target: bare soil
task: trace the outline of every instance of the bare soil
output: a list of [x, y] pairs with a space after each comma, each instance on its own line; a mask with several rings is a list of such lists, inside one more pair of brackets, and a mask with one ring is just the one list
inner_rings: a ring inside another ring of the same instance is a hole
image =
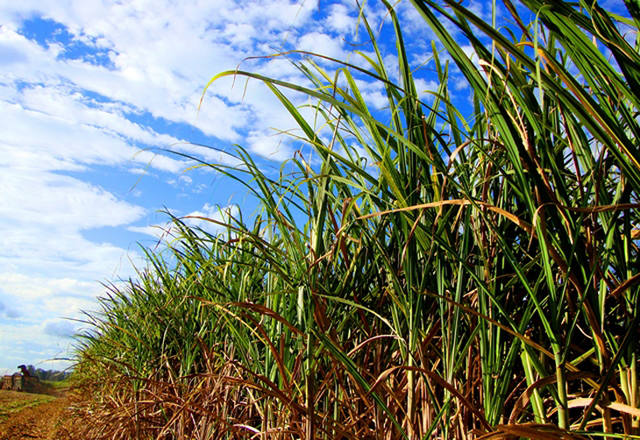
[[53, 396], [11, 391], [0, 391], [0, 440], [30, 440], [34, 439], [43, 440], [60, 440], [73, 438], [71, 434], [71, 420], [68, 408], [70, 403], [64, 392], [61, 392], [59, 396]]

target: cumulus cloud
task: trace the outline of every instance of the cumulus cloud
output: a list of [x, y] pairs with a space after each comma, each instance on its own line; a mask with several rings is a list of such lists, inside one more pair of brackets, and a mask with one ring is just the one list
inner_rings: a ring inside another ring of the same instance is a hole
[[152, 237], [160, 241], [172, 236], [171, 233], [171, 225], [168, 223], [161, 225], [136, 226], [132, 226], [126, 227], [129, 231], [147, 235]]
[[341, 33], [345, 33], [354, 30], [355, 17], [351, 15], [348, 6], [341, 4], [334, 4], [329, 7], [330, 11], [329, 15], [326, 19], [326, 23], [328, 27]]
[[62, 320], [57, 319], [53, 320], [49, 320], [43, 323], [43, 333], [53, 336], [67, 338], [73, 337], [77, 331], [76, 325], [72, 322], [67, 320]]
[[[318, 0], [198, 0], [184, 4], [172, 1], [108, 2], [77, 0], [22, 0], [8, 3], [0, 8], [0, 112], [4, 124], [0, 144], [0, 248], [0, 325], [2, 362], [40, 362], [68, 351], [68, 341], [61, 339], [73, 329], [67, 321], [54, 320], [53, 316], [76, 316], [84, 309], [91, 309], [102, 289], [98, 281], [133, 276], [132, 263], [143, 265], [141, 255], [125, 243], [117, 243], [94, 231], [111, 228], [120, 233], [140, 233], [161, 238], [163, 230], [149, 226], [149, 215], [163, 205], [161, 189], [140, 186], [127, 193], [126, 189], [141, 180], [167, 185], [171, 179], [181, 186], [202, 190], [202, 183], [183, 173], [193, 163], [181, 155], [192, 155], [208, 162], [238, 167], [243, 164], [230, 154], [237, 143], [269, 160], [280, 161], [290, 157], [295, 147], [290, 140], [274, 134], [274, 129], [290, 130], [296, 124], [268, 89], [255, 80], [248, 83], [229, 77], [214, 82], [203, 97], [203, 88], [215, 73], [240, 67], [293, 81], [304, 80], [294, 65], [282, 57], [245, 60], [248, 56], [273, 54], [296, 46], [336, 57], [346, 56], [343, 34], [350, 31], [348, 21], [355, 12], [350, 6], [335, 5], [318, 19]], [[206, 218], [222, 221], [238, 214], [238, 206], [217, 207], [215, 200], [188, 214], [186, 223], [215, 234], [221, 228]], [[13, 336], [15, 343], [7, 347], [5, 334]], [[188, 142], [192, 140], [217, 147], [207, 148]], [[303, 104], [299, 97], [290, 96], [296, 105]], [[321, 23], [328, 23], [326, 31], [318, 32]], [[372, 89], [368, 100], [379, 99]], [[35, 28], [50, 30], [36, 35]]]
[[[222, 224], [231, 222], [240, 215], [240, 208], [236, 205], [228, 205], [224, 207], [217, 206], [207, 203], [199, 209], [178, 217], [187, 225], [192, 228], [201, 230], [209, 234], [216, 235], [225, 232], [225, 228]], [[160, 241], [171, 241], [175, 236], [176, 232], [171, 222], [165, 222], [161, 224], [142, 226], [129, 226], [128, 230], [148, 235]]]
[[[211, 76], [219, 71], [233, 69], [249, 55], [268, 54], [282, 49], [290, 38], [285, 31], [293, 30], [294, 34], [309, 20], [317, 5], [315, 1], [294, 2], [274, 0], [254, 3], [242, 2], [196, 2], [186, 7], [169, 2], [146, 9], [133, 2], [94, 4], [88, 9], [83, 2], [73, 1], [63, 8], [55, 2], [30, 3], [26, 1], [12, 7], [14, 14], [27, 15], [35, 8], [46, 18], [64, 26], [73, 37], [93, 49], [108, 49], [110, 65], [97, 65], [81, 59], [67, 59], [59, 45], [53, 44], [45, 47], [21, 35], [17, 29], [4, 26], [0, 33], [0, 44], [5, 42], [25, 55], [22, 64], [14, 57], [14, 68], [7, 78], [34, 83], [58, 84], [68, 82], [83, 90], [88, 90], [161, 118], [190, 124], [207, 134], [225, 140], [240, 141], [240, 130], [252, 121], [268, 117], [273, 112], [255, 113], [248, 104], [240, 104], [235, 100], [236, 94], [231, 92], [208, 96], [198, 116], [196, 111], [203, 87]], [[265, 47], [257, 47], [255, 28], [263, 30], [258, 36]], [[330, 50], [335, 53], [337, 45], [332, 43]]]
[[432, 80], [428, 80], [428, 81], [423, 78], [417, 78], [413, 81], [415, 82], [416, 90], [420, 99], [428, 103], [432, 102], [434, 98], [434, 93], [437, 93], [439, 85], [436, 81]]
[[[192, 163], [179, 154], [196, 156], [206, 162], [238, 167], [243, 164], [231, 154], [236, 143], [273, 162], [287, 160], [300, 145], [275, 130], [293, 130], [297, 125], [270, 90], [258, 81], [230, 76], [216, 80], [202, 95], [206, 84], [218, 72], [240, 68], [298, 83], [305, 81], [299, 69], [284, 57], [246, 58], [257, 55], [272, 55], [294, 47], [342, 59], [349, 57], [349, 33], [354, 31], [358, 10], [351, 1], [337, 2], [323, 9], [316, 0], [225, 0], [106, 2], [79, 0], [24, 0], [7, 2], [0, 10], [0, 105], [4, 130], [0, 143], [0, 283], [0, 350], [6, 363], [40, 362], [68, 352], [67, 337], [75, 327], [53, 316], [74, 317], [93, 306], [102, 289], [98, 281], [135, 275], [131, 265], [143, 266], [141, 254], [93, 232], [110, 227], [119, 234], [132, 233], [167, 239], [169, 224], [153, 225], [149, 215], [165, 203], [162, 191], [172, 186], [202, 190], [203, 184], [184, 172]], [[186, 223], [215, 235], [223, 230], [217, 223], [239, 215], [239, 207], [213, 199], [196, 210], [171, 206], [172, 212], [180, 212]], [[373, 108], [383, 108], [387, 101], [381, 85], [357, 79], [364, 97]], [[402, 18], [409, 20], [414, 42], [424, 40], [424, 21], [402, 2], [399, 7]], [[388, 15], [383, 7], [367, 3], [368, 16], [375, 30]], [[165, 186], [125, 193], [124, 188], [139, 180]], [[284, 91], [296, 106], [309, 103], [304, 98]], [[30, 27], [35, 25], [52, 30], [46, 35], [35, 36]], [[389, 66], [398, 65], [394, 54], [383, 54]], [[299, 111], [313, 121], [313, 110], [307, 106]], [[420, 91], [433, 85], [418, 81]], [[189, 140], [217, 147], [208, 149]], [[11, 335], [13, 343], [6, 346], [6, 335]], [[366, 65], [364, 60], [354, 57], [354, 62]], [[398, 80], [398, 71], [392, 71], [392, 79]]]
[[270, 159], [278, 161], [285, 160], [292, 157], [293, 150], [289, 145], [290, 139], [282, 135], [266, 132], [252, 132], [247, 136], [247, 141], [252, 151]]
[[227, 223], [238, 217], [240, 211], [238, 205], [229, 205], [224, 207], [216, 206], [207, 203], [199, 210], [191, 212], [185, 216], [186, 223], [193, 227], [199, 228], [207, 232], [215, 234], [224, 230], [224, 227], [217, 223]]
[[327, 56], [338, 59], [346, 59], [346, 52], [340, 39], [322, 32], [313, 31], [305, 34], [299, 39], [297, 47], [301, 50], [303, 50]]
[[34, 174], [20, 170], [0, 174], [0, 186], [3, 196], [0, 202], [0, 218], [12, 221], [16, 224], [45, 226], [55, 230], [74, 229], [79, 230], [104, 226], [117, 226], [135, 221], [144, 214], [144, 209], [117, 199], [111, 194], [100, 188], [71, 177], [45, 172]]
[[12, 319], [15, 318], [19, 317], [19, 313], [14, 309], [7, 306], [2, 302], [0, 302], [0, 317], [4, 317]]

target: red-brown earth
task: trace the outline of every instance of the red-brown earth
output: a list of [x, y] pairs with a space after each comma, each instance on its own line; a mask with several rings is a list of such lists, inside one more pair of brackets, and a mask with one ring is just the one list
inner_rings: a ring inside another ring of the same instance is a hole
[[38, 394], [1, 390], [0, 395], [0, 440], [64, 440], [72, 438], [71, 432], [72, 424], [69, 407], [70, 403], [65, 390], [60, 390], [52, 393], [53, 395]]

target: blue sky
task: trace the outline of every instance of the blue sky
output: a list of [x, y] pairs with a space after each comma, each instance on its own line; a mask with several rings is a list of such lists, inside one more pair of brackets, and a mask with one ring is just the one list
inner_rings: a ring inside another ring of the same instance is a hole
[[[216, 73], [238, 67], [293, 81], [303, 80], [287, 59], [278, 58], [244, 61], [248, 56], [267, 55], [295, 47], [358, 63], [352, 49], [368, 50], [354, 44], [357, 9], [354, 1], [280, 0], [241, 1], [207, 0], [180, 2], [165, 0], [113, 1], [83, 0], [19, 0], [0, 4], [0, 167], [0, 323], [0, 372], [13, 371], [18, 364], [29, 363], [41, 368], [60, 369], [70, 363], [51, 359], [69, 356], [72, 341], [69, 337], [80, 325], [64, 318], [81, 318], [81, 310], [92, 310], [103, 291], [100, 282], [133, 276], [133, 265], [144, 265], [138, 245], [154, 246], [167, 217], [158, 211], [166, 209], [179, 216], [194, 214], [217, 217], [223, 209], [241, 209], [246, 218], [256, 206], [241, 186], [210, 170], [188, 170], [192, 163], [163, 149], [194, 155], [207, 161], [233, 164], [231, 156], [192, 144], [206, 144], [230, 152], [237, 143], [253, 153], [261, 167], [274, 172], [299, 146], [273, 129], [287, 130], [296, 126], [267, 89], [256, 82], [233, 84], [230, 78], [214, 83], [197, 111], [205, 83]], [[398, 5], [414, 66], [422, 66], [418, 86], [421, 91], [436, 89], [428, 62], [431, 36], [405, 0]], [[364, 97], [374, 106], [384, 106], [381, 84], [362, 82]], [[458, 71], [452, 70], [451, 86], [461, 103], [470, 99]], [[376, 28], [387, 17], [377, 2], [370, 2], [369, 18]], [[490, 1], [467, 1], [481, 16], [490, 19]], [[393, 40], [384, 48], [386, 59], [393, 64]]]
[[[197, 108], [205, 83], [218, 72], [241, 66], [285, 79], [301, 79], [291, 64], [282, 58], [242, 62], [247, 56], [264, 55], [295, 47], [345, 59], [349, 54], [357, 12], [354, 2], [331, 2], [274, 0], [252, 1], [149, 1], [23, 0], [0, 5], [0, 107], [2, 135], [0, 141], [0, 307], [0, 371], [13, 371], [18, 364], [31, 363], [41, 368], [62, 369], [70, 363], [51, 359], [68, 357], [73, 343], [69, 337], [80, 325], [64, 318], [81, 318], [81, 310], [92, 310], [103, 290], [100, 282], [133, 276], [133, 265], [144, 265], [138, 243], [153, 247], [167, 216], [159, 212], [165, 208], [178, 215], [220, 216], [220, 209], [238, 205], [249, 216], [254, 206], [245, 189], [218, 174], [205, 170], [187, 170], [192, 164], [181, 157], [160, 151], [167, 148], [215, 162], [234, 163], [230, 157], [189, 143], [207, 144], [228, 151], [237, 143], [253, 153], [263, 168], [276, 170], [298, 147], [289, 139], [277, 135], [273, 128], [286, 129], [295, 126], [266, 89], [257, 83], [231, 85], [231, 80], [222, 80], [211, 87], [198, 113]], [[371, 100], [380, 90], [370, 89]]]

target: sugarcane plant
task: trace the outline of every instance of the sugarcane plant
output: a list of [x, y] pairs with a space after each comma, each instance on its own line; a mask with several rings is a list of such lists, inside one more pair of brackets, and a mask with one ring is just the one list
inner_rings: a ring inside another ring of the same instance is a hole
[[[359, 63], [298, 51], [285, 53], [305, 79], [297, 83], [238, 69], [218, 74], [206, 86], [228, 76], [263, 82], [273, 93], [298, 126], [293, 135], [301, 150], [276, 173], [264, 171], [244, 148], [236, 147], [237, 166], [194, 162], [243, 183], [260, 204], [250, 221], [228, 211], [220, 220], [200, 218], [218, 229], [215, 233], [188, 226], [187, 219], [173, 218], [173, 232], [164, 253], [148, 252], [149, 267], [128, 283], [111, 285], [102, 301], [102, 313], [87, 314], [90, 330], [79, 338], [77, 370], [96, 397], [84, 405], [109, 424], [90, 430], [94, 438], [228, 438], [321, 439], [532, 438], [640, 438], [640, 392], [638, 388], [638, 262], [640, 166], [640, 59], [637, 36], [640, 14], [637, 3], [626, 1], [628, 15], [614, 15], [594, 1], [494, 1], [492, 20], [485, 20], [456, 0], [411, 0], [433, 39], [430, 61], [439, 86], [426, 95], [417, 87], [419, 71], [411, 65], [403, 22], [393, 5], [381, 0], [393, 33], [379, 37], [362, 9], [358, 21], [369, 45], [353, 54]], [[388, 103], [382, 110], [371, 105], [361, 84], [378, 83]], [[472, 103], [461, 107], [450, 85], [453, 75], [466, 81]], [[387, 54], [380, 38], [393, 38], [395, 58]]]

